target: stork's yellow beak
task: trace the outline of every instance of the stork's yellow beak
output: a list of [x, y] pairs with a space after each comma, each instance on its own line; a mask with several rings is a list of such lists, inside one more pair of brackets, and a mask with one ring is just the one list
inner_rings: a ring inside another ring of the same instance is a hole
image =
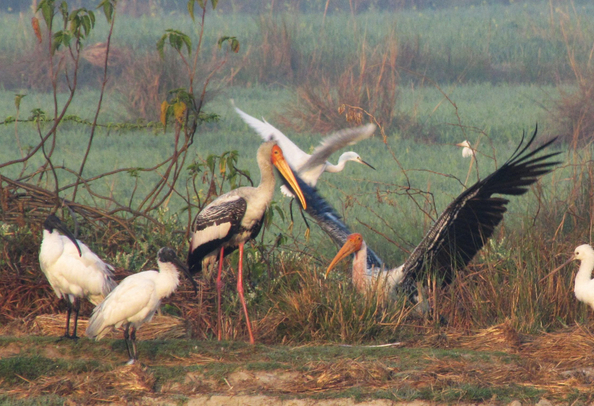
[[274, 145], [272, 152], [272, 162], [274, 165], [289, 184], [299, 200], [303, 209], [305, 210], [307, 206], [304, 196], [290, 167], [286, 161], [283, 154], [281, 149], [278, 145]]
[[352, 233], [347, 239], [345, 243], [334, 258], [327, 269], [325, 276], [326, 279], [329, 273], [336, 265], [339, 262], [344, 258], [351, 254], [355, 253], [360, 250], [362, 245], [363, 239], [361, 234], [357, 233]]

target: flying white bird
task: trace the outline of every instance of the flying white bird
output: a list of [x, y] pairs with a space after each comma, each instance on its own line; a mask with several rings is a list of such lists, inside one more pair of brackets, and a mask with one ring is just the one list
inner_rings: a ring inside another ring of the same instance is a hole
[[[360, 141], [371, 137], [376, 127], [373, 123], [356, 128], [344, 129], [324, 138], [319, 146], [309, 155], [302, 150], [280, 131], [266, 121], [261, 121], [234, 107], [242, 119], [254, 130], [259, 134], [264, 141], [275, 140], [281, 148], [288, 163], [297, 173], [300, 178], [310, 186], [316, 186], [318, 180], [324, 171], [334, 173], [342, 171], [348, 161], [358, 162], [374, 169], [372, 165], [366, 162], [356, 153], [352, 151], [346, 152], [341, 155], [336, 165], [328, 162], [328, 158], [335, 152], [349, 145], [353, 145]], [[285, 195], [292, 196], [291, 192], [283, 186], [282, 190]]]
[[265, 211], [272, 199], [276, 182], [273, 167], [274, 165], [296, 193], [303, 207], [307, 206], [290, 168], [283, 156], [283, 152], [276, 141], [267, 141], [260, 146], [257, 153], [257, 160], [261, 175], [259, 187], [240, 187], [220, 196], [203, 209], [194, 220], [188, 260], [189, 269], [192, 274], [202, 271], [203, 262], [213, 262], [219, 256], [219, 265], [216, 286], [217, 290], [218, 326], [217, 338], [221, 340], [221, 309], [220, 305], [222, 284], [221, 277], [223, 258], [239, 247], [239, 258], [237, 288], [245, 316], [251, 344], [255, 343], [243, 293], [243, 274], [242, 261], [244, 244], [258, 235], [262, 226]]
[[[355, 254], [352, 268], [353, 282], [356, 288], [361, 291], [379, 278], [384, 278], [387, 291], [391, 291], [398, 284], [410, 292], [414, 292], [416, 277], [426, 270], [434, 271], [446, 283], [451, 283], [455, 269], [465, 267], [493, 234], [495, 228], [502, 220], [509, 200], [501, 197], [493, 197], [494, 194], [505, 195], [524, 195], [528, 190], [528, 186], [534, 183], [543, 175], [551, 171], [558, 162], [548, 160], [561, 152], [551, 153], [537, 157], [536, 155], [556, 140], [553, 139], [530, 152], [529, 148], [536, 136], [536, 130], [524, 147], [524, 138], [510, 159], [494, 172], [465, 190], [447, 207], [408, 258], [402, 266], [385, 270], [375, 254], [371, 255], [360, 234], [345, 235], [345, 227], [336, 225], [333, 215], [324, 214], [322, 209], [315, 220], [332, 223], [323, 227], [335, 241], [344, 241], [342, 247], [327, 269], [326, 275], [343, 258], [351, 254]], [[308, 190], [303, 191], [311, 211], [315, 209], [308, 196]]]
[[592, 278], [592, 272], [594, 269], [594, 250], [589, 244], [583, 244], [576, 248], [571, 258], [563, 264], [551, 272], [544, 278], [541, 281], [555, 273], [572, 261], [576, 260], [581, 261], [578, 273], [575, 278], [574, 292], [577, 299], [594, 309], [594, 281]]
[[196, 292], [196, 284], [188, 270], [171, 248], [164, 247], [159, 250], [157, 257], [159, 271], [151, 270], [140, 272], [126, 277], [105, 299], [100, 305], [95, 308], [91, 317], [85, 334], [90, 338], [98, 340], [114, 329], [124, 326], [124, 338], [129, 357], [128, 365], [133, 364], [138, 358], [136, 343], [136, 331], [145, 323], [150, 321], [159, 307], [162, 299], [171, 295], [177, 288], [180, 282], [178, 268], [184, 272], [192, 283]]
[[[65, 338], [77, 339], [77, 324], [80, 306], [80, 298], [86, 298], [95, 305], [99, 304], [103, 299], [116, 285], [113, 279], [113, 267], [104, 262], [84, 244], [75, 238], [57, 216], [50, 214], [44, 222], [43, 238], [39, 255], [40, 266], [57, 296], [65, 300], [68, 308]], [[70, 317], [73, 309], [75, 313], [73, 334], [69, 334]]]

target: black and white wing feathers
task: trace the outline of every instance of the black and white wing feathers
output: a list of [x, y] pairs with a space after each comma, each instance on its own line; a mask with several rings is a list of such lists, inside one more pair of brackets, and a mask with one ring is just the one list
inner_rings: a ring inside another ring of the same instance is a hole
[[508, 200], [501, 197], [492, 197], [493, 194], [508, 195], [521, 195], [526, 193], [531, 185], [537, 181], [539, 177], [549, 172], [559, 163], [548, 160], [561, 152], [554, 152], [537, 157], [535, 156], [555, 141], [551, 140], [532, 151], [528, 150], [536, 137], [536, 130], [524, 146], [524, 136], [511, 158], [498, 169], [466, 190], [453, 201], [440, 216], [403, 265], [403, 272], [406, 276], [405, 284], [412, 283], [420, 272], [430, 269], [440, 275], [446, 283], [451, 282], [454, 268], [466, 266], [492, 235], [496, 227], [503, 218]]
[[[200, 212], [195, 218], [193, 226], [194, 231], [192, 235], [188, 260], [188, 264], [191, 274], [196, 274], [202, 270], [202, 261], [205, 257], [214, 252], [223, 244], [231, 239], [237, 232], [240, 228], [242, 220], [247, 208], [247, 203], [245, 199], [236, 195], [220, 199], [214, 201]], [[225, 254], [231, 253], [234, 249], [227, 249]]]

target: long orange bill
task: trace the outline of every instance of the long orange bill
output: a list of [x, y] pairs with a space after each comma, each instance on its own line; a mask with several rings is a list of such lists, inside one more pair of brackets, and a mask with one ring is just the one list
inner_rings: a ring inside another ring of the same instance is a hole
[[546, 279], [556, 273], [561, 269], [567, 265], [575, 259], [572, 257], [565, 262], [563, 264], [556, 268], [540, 280], [539, 283], [543, 282]]
[[349, 255], [357, 252], [360, 248], [360, 244], [356, 244], [358, 243], [352, 240], [354, 239], [349, 238], [342, 247], [332, 261], [327, 269], [325, 274], [325, 278], [327, 278], [330, 272], [336, 265], [336, 264]]
[[279, 146], [274, 146], [273, 149], [272, 161], [275, 166], [291, 187], [291, 188], [296, 194], [300, 202], [303, 209], [305, 210], [307, 206], [304, 196], [292, 171], [290, 167], [283, 156], [282, 151]]

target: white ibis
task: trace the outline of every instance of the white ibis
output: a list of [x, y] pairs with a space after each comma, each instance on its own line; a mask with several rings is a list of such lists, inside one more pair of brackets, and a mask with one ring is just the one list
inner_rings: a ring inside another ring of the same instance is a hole
[[[43, 238], [39, 255], [40, 267], [58, 297], [65, 299], [68, 308], [65, 338], [77, 339], [77, 324], [80, 305], [80, 298], [86, 298], [95, 305], [99, 304], [103, 299], [116, 285], [113, 279], [113, 267], [104, 262], [84, 244], [75, 238], [57, 216], [50, 214], [44, 222]], [[75, 313], [73, 334], [69, 335], [69, 326], [72, 309]]]
[[[344, 235], [345, 230], [335, 226], [326, 226], [326, 229], [340, 232], [339, 236], [333, 237], [334, 240], [345, 240], [344, 245], [334, 259], [327, 271], [326, 275], [337, 262], [351, 253], [356, 253], [353, 265], [353, 281], [357, 289], [361, 290], [382, 275], [387, 280], [386, 287], [389, 289], [396, 285], [402, 285], [410, 292], [415, 290], [415, 278], [427, 270], [435, 271], [446, 284], [452, 281], [454, 269], [466, 266], [492, 235], [495, 228], [503, 218], [508, 200], [501, 197], [493, 197], [494, 194], [505, 195], [524, 195], [528, 190], [528, 186], [534, 183], [543, 175], [551, 171], [558, 162], [548, 160], [561, 152], [535, 156], [556, 140], [553, 139], [530, 152], [529, 148], [536, 136], [536, 130], [525, 146], [524, 136], [513, 155], [501, 167], [460, 194], [444, 211], [403, 265], [389, 270], [378, 267], [369, 255], [369, 251], [360, 235]], [[321, 212], [316, 219], [328, 222], [332, 220], [332, 216]], [[312, 204], [306, 199], [311, 208]]]
[[[343, 170], [347, 162], [351, 161], [361, 163], [375, 170], [372, 165], [366, 162], [356, 153], [352, 151], [346, 152], [341, 155], [336, 165], [326, 161], [333, 153], [349, 145], [353, 145], [360, 141], [371, 137], [376, 127], [373, 123], [355, 128], [345, 129], [324, 138], [319, 146], [309, 155], [302, 150], [280, 131], [266, 121], [261, 121], [234, 107], [242, 119], [265, 140], [275, 139], [283, 152], [288, 163], [297, 173], [300, 178], [309, 186], [315, 186], [320, 176], [325, 172], [337, 173]], [[283, 193], [289, 196], [293, 196], [287, 189], [283, 188]]]
[[588, 244], [584, 244], [576, 247], [574, 253], [570, 259], [547, 275], [543, 280], [547, 277], [552, 275], [572, 261], [577, 260], [581, 261], [578, 273], [575, 278], [574, 292], [577, 299], [594, 309], [594, 281], [592, 278], [592, 272], [594, 269], [594, 249]]
[[107, 296], [103, 302], [94, 309], [85, 334], [92, 339], [99, 340], [115, 328], [124, 327], [124, 338], [129, 357], [128, 365], [132, 364], [138, 359], [136, 344], [136, 331], [144, 324], [150, 321], [159, 307], [162, 299], [171, 295], [177, 288], [180, 282], [178, 269], [182, 270], [191, 281], [196, 292], [196, 284], [186, 267], [171, 248], [165, 247], [159, 250], [157, 257], [159, 271], [151, 270], [140, 272], [129, 276], [122, 280], [118, 286]]
[[219, 263], [217, 279], [218, 330], [217, 337], [221, 340], [221, 309], [220, 305], [222, 284], [221, 277], [223, 258], [239, 247], [239, 258], [237, 288], [245, 316], [251, 344], [254, 340], [243, 292], [243, 276], [242, 261], [244, 244], [249, 240], [257, 236], [261, 228], [265, 211], [272, 199], [274, 193], [275, 181], [273, 166], [277, 168], [280, 173], [296, 193], [303, 207], [306, 207], [305, 200], [292, 172], [284, 157], [281, 149], [275, 141], [267, 141], [260, 146], [257, 153], [257, 160], [261, 175], [259, 187], [240, 187], [220, 196], [203, 209], [195, 218], [193, 228], [188, 259], [188, 265], [192, 274], [200, 272], [204, 261], [210, 262], [219, 257]]

